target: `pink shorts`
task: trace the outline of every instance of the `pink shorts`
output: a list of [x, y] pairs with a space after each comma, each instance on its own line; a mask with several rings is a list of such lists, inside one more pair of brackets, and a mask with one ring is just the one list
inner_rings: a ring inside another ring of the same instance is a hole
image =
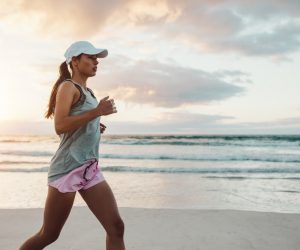
[[57, 188], [60, 192], [64, 193], [69, 192], [75, 192], [81, 189], [85, 190], [105, 180], [97, 160], [93, 159], [91, 160], [79, 167], [73, 170], [66, 175], [65, 175], [47, 185]]

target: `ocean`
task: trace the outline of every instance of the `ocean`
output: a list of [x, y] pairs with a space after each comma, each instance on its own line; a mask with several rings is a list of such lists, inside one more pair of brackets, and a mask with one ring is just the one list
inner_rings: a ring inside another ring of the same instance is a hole
[[[118, 206], [127, 207], [193, 209], [236, 209], [240, 210], [296, 213], [300, 213], [300, 135], [128, 135], [107, 135], [101, 134], [99, 163], [105, 178], [113, 190]], [[31, 208], [44, 207], [47, 193], [47, 176], [50, 160], [60, 144], [58, 135], [48, 136], [13, 136], [1, 135], [0, 140], [0, 208]], [[75, 199], [74, 206], [86, 206], [78, 192]]]

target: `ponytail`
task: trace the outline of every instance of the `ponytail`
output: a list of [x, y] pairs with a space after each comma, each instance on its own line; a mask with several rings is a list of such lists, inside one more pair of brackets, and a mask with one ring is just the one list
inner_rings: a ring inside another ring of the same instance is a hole
[[[45, 113], [45, 118], [52, 118], [54, 114], [55, 107], [56, 101], [56, 96], [59, 85], [66, 79], [70, 79], [71, 77], [71, 75], [68, 69], [68, 67], [66, 61], [65, 61], [60, 65], [59, 70], [60, 75], [58, 79], [54, 85], [51, 93], [48, 105], [48, 109]], [[70, 64], [72, 70], [72, 64]]]
[[[68, 69], [68, 66], [65, 60], [61, 65], [60, 64], [59, 71], [60, 75], [58, 79], [54, 85], [51, 93], [48, 105], [48, 109], [45, 113], [45, 118], [52, 118], [54, 114], [55, 107], [56, 101], [56, 96], [59, 85], [65, 80], [67, 79], [71, 79], [71, 75]], [[77, 56], [74, 56], [79, 60], [81, 59], [82, 53]], [[73, 73], [74, 73], [72, 63], [69, 64]]]

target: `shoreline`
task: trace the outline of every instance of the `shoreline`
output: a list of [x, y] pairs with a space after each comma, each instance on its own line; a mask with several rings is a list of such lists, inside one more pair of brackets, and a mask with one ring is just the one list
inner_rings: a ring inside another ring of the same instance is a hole
[[[124, 210], [129, 209], [133, 209], [154, 210], [168, 210], [189, 211], [223, 211], [240, 212], [261, 213], [283, 214], [300, 215], [300, 210], [299, 213], [295, 212], [285, 211], [269, 211], [251, 210], [241, 209], [221, 208], [179, 208], [163, 207], [159, 208], [151, 207], [136, 207], [118, 206], [118, 208]], [[0, 207], [0, 213], [6, 210], [6, 212], [10, 210], [44, 210], [44, 207], [36, 207], [14, 208], [16, 207], [8, 208], [4, 208]], [[73, 205], [72, 209], [76, 207], [77, 208], [87, 207], [87, 205]]]
[[[238, 250], [256, 249], [289, 250], [296, 249], [300, 244], [299, 234], [300, 230], [300, 213], [263, 212], [225, 209], [180, 209], [148, 208], [119, 207], [120, 214], [125, 224], [125, 233], [124, 238], [126, 249], [153, 250], [173, 250], [177, 249], [186, 250], [200, 249], [207, 250], [227, 249]], [[105, 249], [105, 240], [106, 232], [87, 206], [73, 206], [71, 212], [57, 241], [47, 247], [48, 250], [75, 249]], [[28, 238], [39, 230], [43, 221], [43, 214], [44, 208], [23, 208], [19, 209], [0, 209], [0, 217], [2, 228], [2, 235], [0, 243], [0, 249], [12, 250], [17, 248]]]

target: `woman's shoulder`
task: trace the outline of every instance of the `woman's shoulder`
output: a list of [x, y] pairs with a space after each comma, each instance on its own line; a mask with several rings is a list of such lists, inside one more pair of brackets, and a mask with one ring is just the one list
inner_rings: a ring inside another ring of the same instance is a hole
[[58, 91], [62, 91], [62, 89], [69, 91], [72, 90], [76, 90], [75, 86], [74, 85], [71, 81], [65, 80], [61, 82], [58, 87]]

